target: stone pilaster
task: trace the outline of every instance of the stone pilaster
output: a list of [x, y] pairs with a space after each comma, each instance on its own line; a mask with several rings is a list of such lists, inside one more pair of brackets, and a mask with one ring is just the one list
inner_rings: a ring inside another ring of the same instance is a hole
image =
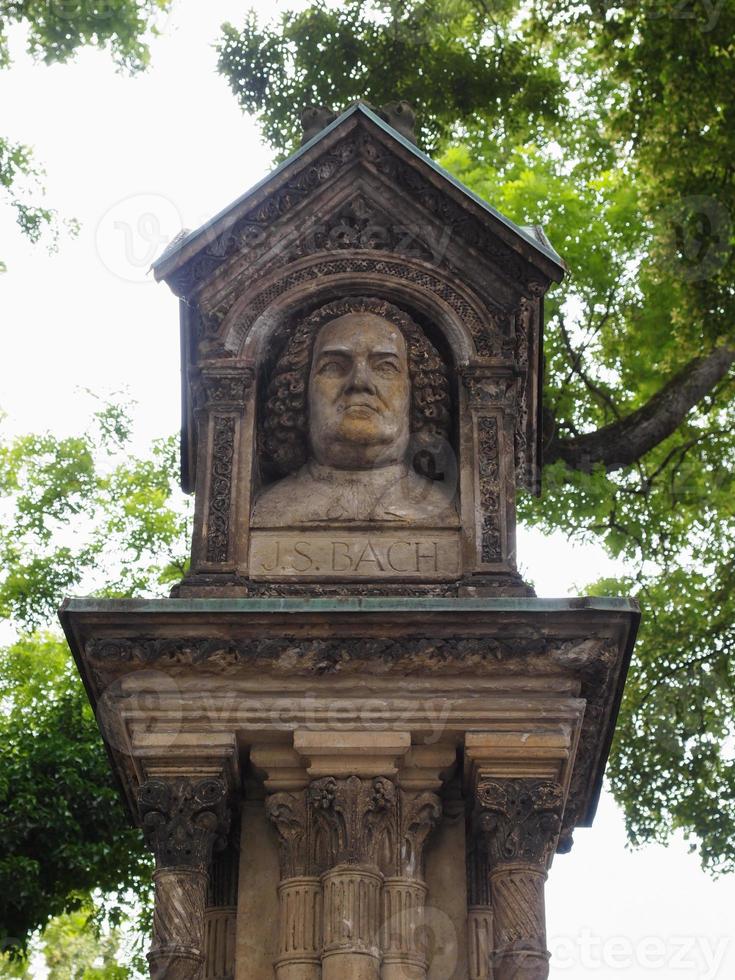
[[310, 844], [306, 789], [295, 792], [276, 792], [269, 797], [266, 804], [267, 815], [278, 833], [281, 882], [278, 889], [280, 914], [278, 957], [275, 964], [276, 980], [318, 980], [321, 974], [322, 920], [322, 893], [319, 875], [314, 872]]
[[224, 575], [235, 581], [237, 567], [242, 564], [247, 542], [244, 530], [247, 526], [246, 516], [249, 511], [249, 487], [239, 487], [239, 474], [247, 469], [249, 450], [243, 445], [246, 404], [254, 379], [252, 367], [227, 360], [223, 362], [211, 362], [196, 370], [192, 378], [197, 432], [197, 471], [196, 501], [192, 547], [192, 571], [185, 581], [191, 584], [213, 582]]
[[492, 898], [494, 938], [491, 965], [496, 980], [546, 980], [549, 970], [549, 956], [546, 945], [544, 890], [548, 867], [558, 840], [563, 806], [563, 793], [559, 784], [551, 780], [519, 779], [497, 779], [480, 777], [475, 788], [474, 831], [487, 851], [490, 889]]
[[514, 450], [514, 437], [520, 385], [510, 363], [496, 366], [464, 368], [462, 379], [468, 394], [468, 405], [472, 426], [479, 492], [474, 515], [475, 520], [477, 551], [477, 573], [502, 571], [510, 575], [516, 574], [516, 520]]
[[237, 901], [239, 858], [239, 849], [235, 842], [239, 839], [239, 829], [233, 829], [229, 845], [215, 857], [210, 870], [205, 920], [205, 963], [203, 980], [234, 980], [237, 913]]
[[199, 980], [205, 961], [205, 913], [208, 883], [208, 871], [215, 849], [224, 846], [229, 828], [230, 816], [227, 798], [227, 785], [224, 779], [179, 777], [171, 779], [149, 779], [141, 785], [138, 795], [138, 805], [145, 837], [156, 858], [153, 940], [149, 956], [151, 977], [157, 980]]
[[401, 790], [399, 794], [398, 843], [395, 856], [396, 874], [385, 879], [383, 891], [383, 957], [382, 980], [421, 980], [426, 974], [428, 964], [423, 931], [425, 906], [428, 890], [424, 880], [424, 849], [429, 836], [441, 817], [442, 809], [438, 796], [432, 792], [414, 792]]

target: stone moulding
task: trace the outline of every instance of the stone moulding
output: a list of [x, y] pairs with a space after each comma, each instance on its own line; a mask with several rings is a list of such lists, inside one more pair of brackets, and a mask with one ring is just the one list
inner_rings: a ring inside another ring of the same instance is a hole
[[[329, 727], [330, 712], [339, 706], [343, 724], [360, 726], [360, 700], [371, 701], [382, 725], [408, 731], [423, 742], [438, 738], [460, 745], [464, 731], [531, 725], [531, 730], [570, 731], [574, 764], [565, 777], [569, 790], [558, 849], [568, 849], [574, 826], [590, 826], [596, 805], [639, 618], [638, 606], [630, 600], [406, 599], [67, 601], [61, 609], [61, 620], [93, 705], [118, 714], [119, 728], [108, 747], [128, 800], [133, 802], [137, 784], [136, 769], [126, 740], [138, 725], [175, 723], [182, 733], [202, 727], [202, 709], [211, 713], [206, 723], [223, 733], [235, 733], [241, 746], [261, 741], [270, 724], [279, 739], [287, 729]], [[130, 697], [153, 677], [158, 683], [152, 717], [145, 717], [151, 699]], [[272, 712], [289, 697], [287, 721]], [[430, 713], [445, 704], [440, 729]]]

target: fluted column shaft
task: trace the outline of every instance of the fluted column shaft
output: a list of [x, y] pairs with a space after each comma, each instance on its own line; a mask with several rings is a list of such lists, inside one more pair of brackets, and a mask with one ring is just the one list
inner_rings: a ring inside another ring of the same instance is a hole
[[319, 878], [313, 876], [289, 877], [282, 881], [278, 889], [280, 909], [279, 952], [275, 965], [276, 980], [319, 980], [321, 974], [322, 922], [322, 890]]
[[383, 891], [383, 951], [382, 980], [422, 980], [426, 975], [427, 961], [423, 930], [426, 900], [428, 889], [424, 882], [404, 877], [386, 878]]
[[486, 842], [482, 833], [473, 834], [470, 826], [468, 836], [467, 869], [468, 914], [468, 980], [493, 980], [491, 965], [491, 955], [494, 947], [493, 912], [490, 890], [490, 880]]
[[322, 878], [324, 905], [324, 930], [322, 956], [322, 980], [379, 980], [381, 955], [378, 937], [380, 923], [382, 874], [374, 867], [345, 864], [340, 864], [326, 872]]

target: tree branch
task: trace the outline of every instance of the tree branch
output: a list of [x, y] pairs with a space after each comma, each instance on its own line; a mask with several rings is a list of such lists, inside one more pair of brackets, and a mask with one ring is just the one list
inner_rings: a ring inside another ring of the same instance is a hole
[[609, 473], [634, 463], [674, 433], [690, 410], [715, 388], [726, 376], [735, 361], [735, 347], [721, 346], [712, 350], [708, 355], [695, 358], [677, 374], [643, 406], [629, 415], [597, 430], [568, 439], [554, 438], [545, 453], [545, 462], [551, 463], [561, 459], [572, 469], [588, 470], [597, 464], [603, 464]]

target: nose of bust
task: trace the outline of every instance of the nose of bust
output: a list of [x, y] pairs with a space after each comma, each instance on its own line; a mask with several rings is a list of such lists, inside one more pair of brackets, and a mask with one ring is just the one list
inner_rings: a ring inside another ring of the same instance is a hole
[[376, 390], [372, 373], [368, 364], [364, 360], [360, 359], [354, 363], [345, 391], [346, 393], [355, 392], [365, 392], [374, 394]]

